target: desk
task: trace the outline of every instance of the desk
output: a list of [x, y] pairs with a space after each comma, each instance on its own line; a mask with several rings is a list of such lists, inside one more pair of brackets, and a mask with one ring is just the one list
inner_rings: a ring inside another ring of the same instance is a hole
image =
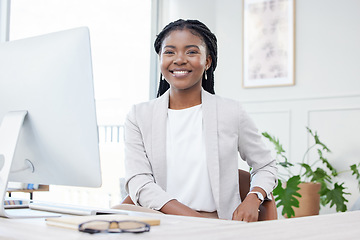
[[149, 233], [135, 234], [99, 234], [91, 235], [86, 233], [82, 233], [69, 229], [65, 229], [46, 225], [44, 219], [8, 219], [0, 218], [0, 240], [21, 240], [25, 239], [30, 240], [34, 239], [38, 240], [89, 239], [152, 239], [190, 240], [195, 239], [197, 240], [230, 239], [240, 239], [239, 236], [243, 239], [265, 239], [270, 240], [289, 239], [293, 240], [314, 239], [338, 240], [339, 239], [360, 239], [360, 211], [354, 211], [352, 212], [340, 213], [289, 219], [261, 222], [247, 223], [232, 221], [175, 216], [141, 213], [131, 213], [131, 215], [156, 217], [161, 219], [161, 226], [153, 226]]

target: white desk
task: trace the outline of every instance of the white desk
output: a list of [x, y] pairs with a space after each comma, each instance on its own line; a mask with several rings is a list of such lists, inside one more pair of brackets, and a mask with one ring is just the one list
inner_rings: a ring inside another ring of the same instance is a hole
[[135, 234], [98, 234], [92, 235], [85, 233], [81, 233], [74, 230], [50, 226], [45, 223], [44, 219], [8, 219], [0, 218], [0, 240], [30, 240], [34, 239], [38, 240], [98, 239], [154, 239], [189, 240], [194, 239], [198, 240], [203, 239], [209, 240], [218, 239], [265, 239], [270, 240], [289, 239], [294, 240], [299, 239], [324, 239], [329, 240], [350, 239], [360, 239], [360, 211], [341, 213], [299, 218], [250, 223], [231, 221], [185, 217], [151, 214], [138, 213], [134, 215], [157, 217], [161, 219], [161, 226], [152, 226], [149, 233]]

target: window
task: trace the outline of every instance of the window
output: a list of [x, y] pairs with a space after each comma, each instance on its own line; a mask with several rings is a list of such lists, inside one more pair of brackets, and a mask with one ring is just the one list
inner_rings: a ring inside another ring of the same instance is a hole
[[51, 194], [35, 193], [43, 196], [44, 200], [56, 200], [78, 204], [84, 204], [108, 207], [119, 202], [121, 197], [119, 187], [121, 179], [124, 175], [123, 158], [123, 144], [122, 127], [126, 114], [134, 103], [149, 100], [150, 71], [151, 29], [151, 0], [50, 0], [12, 0], [10, 14], [10, 40], [14, 40], [82, 26], [88, 26], [90, 30], [93, 64], [95, 92], [100, 138], [100, 148], [103, 176], [103, 187], [99, 189], [86, 189], [55, 186], [50, 187]]

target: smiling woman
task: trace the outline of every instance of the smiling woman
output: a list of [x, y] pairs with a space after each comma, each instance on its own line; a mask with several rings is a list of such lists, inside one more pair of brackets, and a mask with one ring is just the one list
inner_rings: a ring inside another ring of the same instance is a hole
[[[217, 60], [217, 41], [215, 36], [201, 21], [180, 19], [167, 25], [160, 33], [155, 41], [154, 47], [159, 56], [161, 77], [157, 99], [135, 105], [130, 112], [125, 123], [125, 140], [126, 188], [134, 204], [169, 214], [203, 217], [207, 216], [246, 221], [258, 221], [258, 206], [266, 199], [270, 199], [277, 180], [275, 162], [261, 141], [261, 137], [252, 121], [237, 101], [222, 98], [214, 94], [214, 72]], [[238, 172], [238, 153], [252, 168], [251, 192], [241, 201], [239, 189]]]

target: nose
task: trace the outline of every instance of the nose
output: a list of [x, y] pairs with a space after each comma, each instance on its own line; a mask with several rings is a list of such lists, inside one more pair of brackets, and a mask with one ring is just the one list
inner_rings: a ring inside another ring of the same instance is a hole
[[177, 65], [181, 65], [186, 64], [187, 61], [185, 56], [183, 55], [185, 54], [180, 53], [176, 55], [174, 59], [173, 63]]

